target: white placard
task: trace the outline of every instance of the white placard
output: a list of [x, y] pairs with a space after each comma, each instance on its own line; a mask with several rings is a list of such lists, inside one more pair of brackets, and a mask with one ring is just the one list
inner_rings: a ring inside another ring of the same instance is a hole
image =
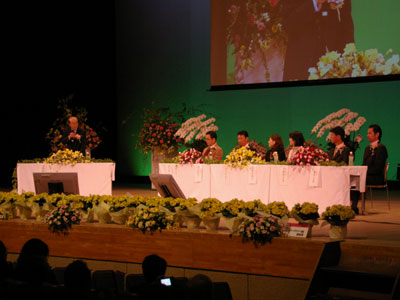
[[282, 186], [287, 186], [288, 184], [289, 166], [281, 166], [279, 170], [279, 184]]
[[255, 166], [251, 165], [249, 166], [248, 167], [248, 184], [256, 184], [257, 182], [257, 178]]
[[199, 164], [194, 164], [195, 173], [195, 177], [194, 182], [198, 183], [202, 181], [203, 175], [203, 165]]
[[285, 231], [284, 233], [289, 237], [295, 237], [302, 238], [306, 238], [309, 230], [310, 226], [309, 224], [287, 223], [286, 228], [285, 226]]
[[319, 187], [320, 185], [320, 170], [321, 170], [319, 166], [315, 166], [310, 168], [309, 182], [309, 186], [312, 187]]

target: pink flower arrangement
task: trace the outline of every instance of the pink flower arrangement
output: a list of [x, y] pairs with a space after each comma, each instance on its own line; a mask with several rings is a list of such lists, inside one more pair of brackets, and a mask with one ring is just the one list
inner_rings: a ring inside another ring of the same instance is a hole
[[292, 163], [296, 165], [303, 166], [321, 165], [320, 164], [320, 162], [329, 162], [328, 154], [321, 149], [313, 146], [310, 146], [306, 147], [299, 147], [296, 153], [292, 159]]
[[248, 219], [242, 223], [239, 227], [239, 233], [242, 237], [244, 243], [245, 242], [251, 240], [256, 246], [259, 244], [264, 244], [271, 241], [274, 237], [278, 237], [282, 235], [283, 227], [281, 223], [279, 218], [272, 216], [255, 215], [255, 217]]
[[179, 163], [182, 164], [189, 164], [187, 163], [194, 164], [204, 163], [204, 161], [201, 152], [193, 148], [186, 150], [181, 153], [179, 153]]
[[49, 230], [50, 230], [56, 233], [63, 233], [64, 235], [68, 234], [68, 230], [70, 229], [73, 224], [80, 224], [81, 217], [79, 212], [68, 205], [62, 205], [49, 212], [44, 221], [49, 224]]

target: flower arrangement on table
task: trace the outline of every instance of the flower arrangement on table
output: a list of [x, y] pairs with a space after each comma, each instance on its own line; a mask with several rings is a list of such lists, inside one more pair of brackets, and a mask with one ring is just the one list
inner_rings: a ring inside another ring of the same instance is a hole
[[199, 215], [201, 219], [203, 219], [216, 218], [221, 216], [222, 206], [222, 202], [215, 198], [205, 198], [199, 203], [200, 213]]
[[204, 160], [201, 152], [193, 148], [185, 150], [183, 152], [179, 153], [179, 163], [182, 164], [200, 164], [204, 163]]
[[256, 154], [256, 152], [249, 149], [245, 147], [242, 147], [238, 149], [234, 149], [227, 155], [225, 161], [224, 159], [224, 164], [226, 164], [231, 167], [237, 167], [244, 168], [248, 166], [250, 164], [257, 164], [265, 162], [261, 157]]
[[233, 199], [229, 201], [222, 204], [221, 214], [224, 221], [226, 227], [232, 231], [230, 232], [235, 232], [237, 231], [240, 224], [242, 223], [246, 216], [244, 211], [245, 211], [245, 202], [242, 200], [237, 199]]
[[258, 199], [257, 200], [249, 201], [245, 202], [243, 212], [244, 212], [246, 216], [253, 217], [261, 213], [265, 212], [267, 206]]
[[80, 224], [81, 218], [79, 212], [75, 209], [68, 205], [62, 205], [49, 212], [45, 219], [45, 223], [49, 224], [49, 228], [52, 232], [59, 233], [63, 233], [64, 235], [68, 234], [68, 230], [72, 227], [73, 224]]
[[310, 166], [315, 165], [319, 166], [321, 162], [329, 162], [328, 154], [321, 149], [311, 146], [307, 146], [309, 147], [299, 147], [292, 159], [292, 164], [294, 164], [300, 166]]
[[326, 221], [328, 223], [335, 226], [342, 226], [347, 225], [350, 220], [355, 218], [355, 213], [350, 206], [336, 205], [332, 205], [334, 206], [327, 207], [325, 211], [322, 214], [322, 219]]
[[91, 162], [91, 160], [87, 158], [79, 151], [73, 151], [69, 149], [65, 149], [67, 150], [59, 150], [55, 153], [51, 154], [51, 156], [45, 159], [44, 158], [44, 163], [52, 164], [69, 165], [69, 164], [74, 165], [78, 163], [87, 163]]
[[249, 143], [249, 149], [256, 152], [257, 156], [261, 157], [262, 160], [265, 160], [266, 158], [267, 148], [260, 142], [256, 142], [255, 140], [251, 140]]
[[172, 214], [168, 214], [165, 209], [157, 207], [146, 207], [144, 206], [139, 208], [136, 214], [132, 216], [130, 216], [126, 224], [129, 227], [136, 228], [140, 230], [144, 233], [147, 231], [152, 232], [157, 230], [161, 232], [162, 230], [167, 229], [174, 229], [175, 227], [174, 218]]
[[267, 66], [266, 51], [272, 46], [277, 46], [281, 48], [286, 41], [287, 37], [282, 27], [282, 1], [276, 0], [263, 1], [261, 0], [230, 0], [228, 6], [228, 32], [227, 36], [228, 44], [235, 45], [234, 54], [241, 58], [240, 72], [241, 71], [254, 67], [253, 58], [253, 54], [258, 50], [263, 57], [266, 72], [265, 76], [267, 81], [269, 81], [269, 75]]
[[[319, 79], [338, 78], [353, 77], [370, 76], [396, 74], [400, 74], [399, 54], [394, 54], [390, 48], [384, 56], [375, 49], [370, 49], [363, 51], [357, 51], [355, 43], [350, 43], [345, 46], [343, 53], [339, 53], [335, 51], [329, 52], [322, 56], [319, 60], [316, 67], [313, 67], [308, 70], [310, 74], [308, 79]], [[388, 58], [390, 54], [394, 55]]]
[[[331, 113], [324, 118], [317, 122], [311, 131], [311, 135], [317, 134], [316, 135], [317, 138], [321, 138], [324, 136], [325, 132], [337, 126], [343, 127], [345, 132], [344, 142], [354, 153], [359, 147], [360, 142], [362, 141], [362, 137], [359, 133], [360, 129], [366, 121], [366, 118], [361, 116], [356, 112], [353, 112], [346, 108], [344, 108], [332, 113]], [[329, 148], [334, 146], [329, 139], [329, 133], [325, 139], [328, 143]], [[355, 119], [354, 124], [352, 121]]]
[[299, 203], [295, 204], [290, 213], [291, 217], [295, 218], [299, 223], [304, 224], [310, 224], [315, 225], [319, 224], [318, 219], [320, 216], [318, 212], [318, 205], [314, 203], [305, 202], [301, 204]]
[[252, 241], [256, 247], [260, 244], [263, 245], [267, 242], [271, 242], [274, 237], [278, 237], [282, 235], [283, 225], [280, 223], [280, 219], [272, 216], [257, 215], [250, 219], [245, 220], [239, 227], [239, 235], [242, 236], [242, 242]]

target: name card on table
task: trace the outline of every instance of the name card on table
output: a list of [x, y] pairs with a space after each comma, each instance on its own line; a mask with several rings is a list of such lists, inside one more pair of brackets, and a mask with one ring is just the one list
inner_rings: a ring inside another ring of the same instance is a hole
[[257, 178], [255, 166], [250, 165], [249, 167], [248, 165], [248, 184], [256, 184], [257, 182]]
[[203, 165], [199, 164], [194, 164], [195, 170], [195, 177], [194, 182], [198, 182], [197, 183], [202, 181], [203, 173]]
[[319, 166], [315, 166], [317, 167], [312, 167], [310, 168], [309, 185], [311, 187], [319, 187], [320, 185], [320, 170], [321, 170]]
[[310, 230], [310, 225], [308, 224], [288, 223], [287, 223], [284, 230], [284, 235], [290, 237], [306, 238], [308, 234], [309, 228]]
[[282, 186], [287, 186], [288, 184], [289, 166], [281, 166], [279, 170], [279, 184]]

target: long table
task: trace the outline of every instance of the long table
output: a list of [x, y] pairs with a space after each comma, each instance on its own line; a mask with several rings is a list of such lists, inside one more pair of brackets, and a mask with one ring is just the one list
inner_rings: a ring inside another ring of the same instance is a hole
[[79, 163], [75, 165], [63, 165], [39, 163], [17, 163], [17, 185], [18, 193], [29, 192], [35, 192], [34, 178], [33, 173], [77, 173], [78, 177], [79, 190], [79, 194], [83, 196], [96, 195], [112, 195], [112, 183], [115, 179], [115, 163]]
[[216, 198], [223, 202], [231, 200], [235, 198], [247, 201], [258, 199], [267, 204], [274, 201], [284, 201], [289, 208], [297, 203], [310, 202], [318, 203], [320, 211], [324, 211], [327, 207], [335, 204], [350, 205], [350, 188], [353, 187], [361, 192], [365, 192], [367, 166], [343, 166], [339, 167], [329, 166], [320, 166], [302, 167], [290, 165], [251, 165], [243, 169], [230, 167], [222, 164], [207, 165], [195, 164], [191, 165], [169, 164], [159, 164], [160, 174], [172, 174], [186, 197], [194, 197], [199, 200], [210, 197]]

